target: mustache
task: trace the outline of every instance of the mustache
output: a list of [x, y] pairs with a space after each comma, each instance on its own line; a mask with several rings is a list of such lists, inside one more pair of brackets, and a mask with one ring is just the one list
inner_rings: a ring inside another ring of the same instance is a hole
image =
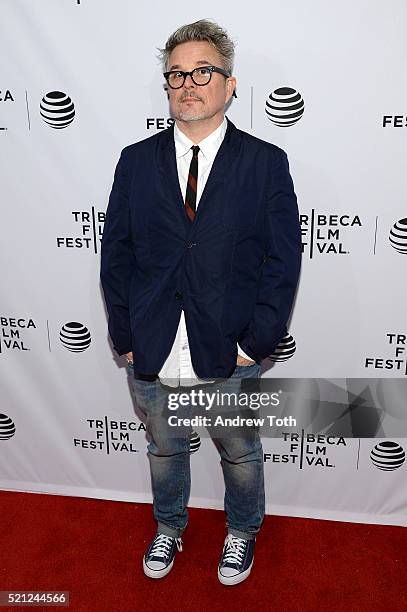
[[189, 98], [193, 98], [199, 100], [201, 100], [201, 98], [195, 95], [191, 94], [186, 94], [181, 97], [181, 101], [183, 101], [185, 99]]

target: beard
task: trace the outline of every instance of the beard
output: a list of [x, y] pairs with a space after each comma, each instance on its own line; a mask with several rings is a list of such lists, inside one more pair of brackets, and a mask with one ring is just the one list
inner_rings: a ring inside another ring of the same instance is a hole
[[199, 113], [191, 111], [180, 111], [174, 115], [175, 118], [180, 120], [183, 121], [196, 121], [208, 118], [208, 114], [205, 112], [201, 112]]
[[[181, 99], [175, 106], [172, 113], [174, 118], [183, 121], [196, 121], [206, 119], [211, 116], [205, 108], [195, 108], [195, 104], [199, 104], [199, 102], [194, 104], [193, 108], [186, 108]], [[200, 98], [193, 96], [200, 101]]]

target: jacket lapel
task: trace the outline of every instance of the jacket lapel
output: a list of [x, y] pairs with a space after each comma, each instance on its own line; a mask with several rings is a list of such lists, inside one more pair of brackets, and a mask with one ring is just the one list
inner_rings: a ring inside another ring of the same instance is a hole
[[179, 183], [176, 159], [174, 135], [174, 124], [162, 133], [157, 153], [158, 181], [159, 192], [168, 200], [174, 203], [176, 210], [186, 227], [190, 222], [184, 208], [183, 198]]

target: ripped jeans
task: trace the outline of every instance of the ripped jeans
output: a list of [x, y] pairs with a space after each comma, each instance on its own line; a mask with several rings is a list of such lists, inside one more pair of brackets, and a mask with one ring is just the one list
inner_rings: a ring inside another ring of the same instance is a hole
[[[127, 369], [133, 394], [139, 407], [146, 416], [146, 428], [151, 440], [147, 447], [151, 475], [153, 499], [153, 513], [158, 525], [158, 532], [175, 537], [180, 537], [188, 522], [187, 504], [189, 499], [191, 482], [190, 465], [190, 428], [185, 435], [174, 436], [173, 428], [163, 414], [163, 406], [168, 404], [168, 394], [175, 390], [162, 384], [159, 380], [147, 381], [134, 378], [132, 364], [128, 364]], [[227, 532], [246, 539], [253, 539], [259, 531], [264, 518], [265, 504], [263, 451], [258, 429], [254, 426], [248, 435], [237, 437], [226, 435], [222, 436], [222, 429], [214, 434], [213, 428], [207, 428], [219, 453], [225, 486], [224, 505]], [[255, 363], [248, 366], [237, 365], [231, 377], [217, 383], [216, 389], [226, 392], [240, 392], [243, 378], [259, 379], [261, 366]], [[194, 388], [209, 391], [211, 384], [205, 384]], [[191, 387], [178, 387], [177, 391], [188, 391]]]

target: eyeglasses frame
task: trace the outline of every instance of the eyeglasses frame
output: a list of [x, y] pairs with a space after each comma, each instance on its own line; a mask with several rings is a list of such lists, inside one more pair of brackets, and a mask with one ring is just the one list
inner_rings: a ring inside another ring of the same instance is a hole
[[[211, 65], [206, 66], [199, 66], [188, 72], [179, 70], [174, 70], [163, 73], [168, 85], [172, 89], [179, 89], [183, 87], [185, 83], [187, 76], [190, 76], [194, 84], [198, 86], [204, 86], [208, 85], [211, 80], [213, 72], [216, 72], [228, 78], [231, 76], [228, 71], [218, 67]], [[210, 77], [208, 82], [204, 84], [196, 83], [193, 77], [193, 72], [202, 68], [209, 69], [210, 73]], [[183, 75], [184, 79], [182, 83], [179, 87], [174, 87], [170, 85], [169, 80], [169, 75], [172, 73], [179, 73]], [[232, 95], [237, 98], [235, 90]]]

